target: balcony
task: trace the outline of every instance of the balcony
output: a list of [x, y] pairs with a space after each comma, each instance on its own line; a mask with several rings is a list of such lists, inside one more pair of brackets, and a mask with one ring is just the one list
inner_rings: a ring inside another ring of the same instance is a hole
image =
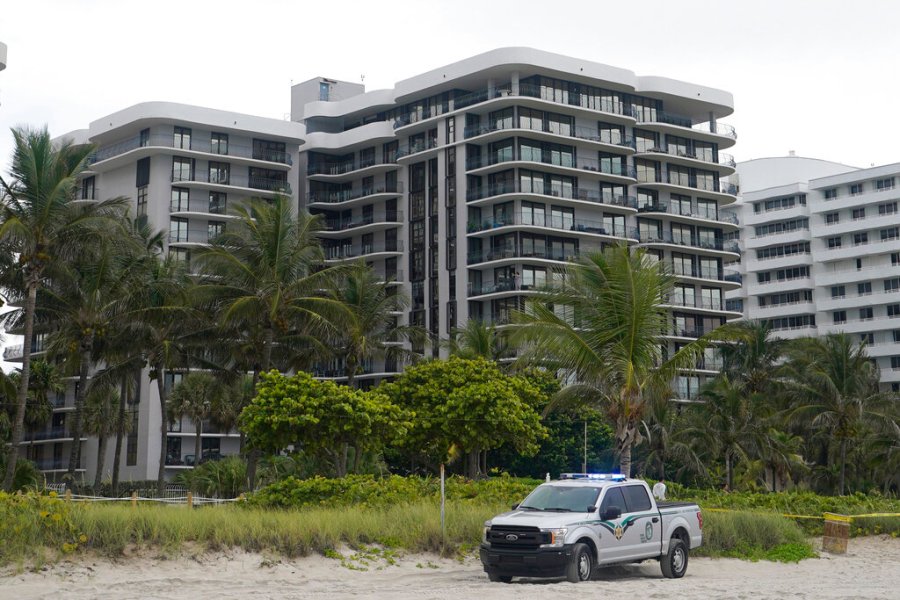
[[662, 213], [686, 217], [735, 225], [739, 224], [737, 216], [730, 213], [719, 213], [682, 208], [676, 203], [670, 204], [666, 202], [658, 202], [638, 207], [638, 213]]
[[676, 236], [669, 232], [655, 233], [638, 231], [632, 235], [642, 244], [669, 244], [683, 246], [687, 246], [707, 250], [712, 250], [733, 253], [739, 253], [739, 248], [737, 242], [733, 240], [724, 240], [720, 238], [708, 239], [699, 239], [693, 236]]
[[725, 311], [725, 301], [720, 298], [687, 297], [685, 296], [671, 295], [662, 302], [670, 306], [693, 308], [716, 311]]
[[580, 219], [568, 216], [543, 215], [531, 213], [513, 212], [513, 213], [483, 220], [479, 222], [470, 222], [467, 227], [467, 233], [478, 233], [511, 226], [546, 228], [588, 234], [610, 236], [624, 238], [627, 230], [624, 226], [617, 227], [612, 223]]
[[180, 142], [176, 144], [174, 135], [166, 134], [153, 134], [148, 137], [137, 135], [117, 143], [99, 148], [88, 160], [89, 165], [101, 162], [143, 147], [157, 147], [215, 155], [242, 158], [286, 165], [292, 165], [293, 161], [289, 153], [230, 143], [224, 144], [225, 153], [221, 151], [221, 146], [213, 147], [210, 141], [201, 141], [195, 138], [191, 139], [189, 147], [183, 147]]
[[[607, 160], [602, 161], [597, 159], [586, 157], [574, 157], [567, 155], [559, 160], [549, 160], [543, 156], [520, 156], [516, 158], [510, 154], [495, 153], [486, 156], [469, 158], [466, 162], [466, 170], [471, 171], [514, 162], [521, 162], [544, 165], [561, 169], [587, 171], [601, 175], [606, 175], [612, 178], [623, 178], [631, 180], [636, 180], [636, 172], [634, 167], [619, 163], [615, 163]], [[632, 181], [624, 183], [634, 183]]]
[[429, 138], [426, 140], [409, 144], [399, 148], [396, 154], [396, 158], [399, 159], [403, 158], [429, 150], [434, 149], [438, 147], [438, 143], [436, 138]]
[[740, 273], [732, 270], [727, 270], [710, 267], [704, 267], [695, 265], [685, 266], [678, 264], [673, 264], [671, 267], [673, 273], [677, 276], [729, 282], [739, 284], [741, 283], [742, 277]]
[[[62, 471], [68, 469], [69, 459], [65, 458], [66, 459], [49, 459], [34, 461], [33, 462], [38, 470], [43, 471]], [[76, 471], [82, 471], [86, 470], [80, 465], [76, 467]]]
[[216, 173], [202, 173], [186, 171], [173, 172], [171, 179], [172, 183], [198, 183], [209, 184], [213, 186], [226, 186], [257, 190], [261, 190], [280, 194], [291, 195], [292, 189], [289, 183], [283, 179], [276, 179], [232, 173], [228, 174]]
[[374, 158], [368, 159], [360, 159], [355, 161], [337, 162], [328, 162], [312, 163], [308, 165], [307, 171], [307, 175], [314, 176], [318, 175], [327, 176], [336, 176], [345, 175], [353, 172], [380, 166], [392, 167], [396, 166], [396, 156], [390, 156], [379, 159]]
[[602, 193], [598, 190], [551, 185], [544, 185], [539, 182], [533, 182], [529, 185], [522, 185], [518, 182], [496, 184], [480, 188], [474, 188], [467, 191], [467, 202], [474, 202], [508, 194], [531, 194], [572, 200], [579, 202], [587, 202], [630, 209], [632, 213], [636, 210], [637, 204], [635, 197], [615, 194]]
[[664, 146], [656, 146], [643, 150], [638, 151], [639, 154], [663, 154], [673, 158], [667, 158], [668, 162], [693, 166], [702, 167], [708, 165], [713, 165], [724, 168], [728, 172], [732, 172], [736, 167], [736, 162], [733, 156], [729, 154], [721, 152], [715, 153], [711, 150], [700, 149], [696, 150], [687, 149], [683, 147], [675, 146]]
[[539, 259], [563, 262], [568, 262], [577, 259], [579, 255], [602, 251], [600, 247], [586, 247], [572, 250], [554, 249], [544, 249], [522, 250], [515, 248], [502, 248], [470, 252], [467, 258], [467, 264], [471, 265], [480, 263], [511, 259]]
[[346, 190], [328, 191], [324, 190], [308, 191], [307, 199], [308, 204], [318, 203], [329, 204], [335, 204], [348, 202], [380, 194], [395, 195], [402, 194], [403, 190], [402, 182], [390, 185], [385, 185], [362, 188], [351, 190]]
[[352, 218], [338, 218], [326, 219], [324, 231], [319, 233], [342, 232], [355, 229], [367, 228], [372, 229], [379, 225], [396, 225], [403, 222], [403, 211], [394, 210], [392, 211], [381, 211], [366, 215], [362, 215]]
[[57, 427], [49, 430], [30, 432], [26, 432], [23, 437], [23, 442], [32, 442], [50, 440], [57, 440], [72, 439], [72, 434], [64, 427]]
[[646, 171], [642, 171], [637, 173], [637, 179], [639, 184], [652, 184], [656, 183], [690, 189], [736, 196], [739, 192], [739, 187], [725, 180], [702, 178], [687, 175], [680, 173], [667, 173], [666, 177]]
[[635, 144], [633, 138], [606, 130], [580, 126], [571, 126], [563, 124], [533, 124], [529, 122], [521, 122], [517, 124], [510, 122], [499, 121], [491, 125], [483, 126], [469, 126], [464, 129], [464, 138], [468, 139], [503, 131], [529, 131], [593, 142], [618, 148], [634, 150]]
[[376, 254], [387, 254], [394, 255], [403, 253], [404, 245], [402, 240], [367, 244], [334, 246], [325, 248], [326, 261], [339, 261], [350, 260], [364, 256], [368, 256]]

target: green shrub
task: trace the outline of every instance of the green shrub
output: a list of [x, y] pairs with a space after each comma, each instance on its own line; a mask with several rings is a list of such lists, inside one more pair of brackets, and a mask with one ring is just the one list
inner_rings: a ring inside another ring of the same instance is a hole
[[185, 486], [193, 492], [206, 497], [227, 498], [235, 498], [243, 491], [247, 477], [247, 466], [245, 461], [239, 457], [233, 456], [216, 461], [206, 462], [190, 470], [183, 471], [176, 477], [175, 482]]
[[[703, 535], [703, 544], [696, 553], [703, 556], [725, 556], [742, 558], [780, 560], [798, 554], [805, 554], [799, 558], [814, 556], [802, 529], [791, 520], [776, 514], [757, 512], [712, 512], [708, 511], [703, 513], [704, 520]], [[798, 548], [806, 549], [801, 552]]]
[[34, 492], [11, 494], [0, 492], [0, 564], [28, 559], [39, 563], [45, 559], [45, 551], [49, 549], [57, 552], [71, 553], [88, 540], [80, 530], [74, 517], [71, 505], [58, 498], [55, 493], [44, 495]]

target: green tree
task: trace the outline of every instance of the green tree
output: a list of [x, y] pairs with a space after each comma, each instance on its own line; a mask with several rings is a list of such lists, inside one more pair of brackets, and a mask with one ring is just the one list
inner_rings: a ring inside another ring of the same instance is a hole
[[117, 425], [115, 416], [119, 402], [119, 391], [114, 387], [106, 385], [92, 385], [85, 398], [84, 413], [84, 432], [90, 435], [95, 435], [98, 439], [98, 451], [95, 476], [93, 486], [95, 493], [99, 491], [105, 464], [106, 451], [109, 438], [115, 433]]
[[695, 424], [688, 433], [709, 452], [715, 453], [725, 464], [727, 489], [734, 490], [734, 469], [738, 461], [747, 461], [753, 443], [756, 421], [753, 411], [754, 402], [758, 403], [758, 397], [746, 394], [743, 388], [729, 379], [727, 375], [722, 375], [701, 389], [700, 398], [703, 402], [695, 406], [696, 419]]
[[704, 470], [702, 461], [692, 445], [694, 438], [690, 433], [685, 419], [666, 397], [652, 399], [648, 404], [642, 424], [643, 434], [643, 443], [646, 449], [645, 460], [645, 472], [650, 473], [658, 479], [671, 479], [671, 474], [666, 471], [667, 465], [678, 465], [680, 471], [688, 471], [701, 474]]
[[382, 444], [389, 443], [405, 433], [407, 417], [400, 408], [379, 392], [357, 390], [328, 381], [319, 381], [302, 372], [292, 376], [285, 376], [275, 371], [261, 375], [256, 396], [240, 415], [241, 426], [254, 446], [273, 452], [295, 445], [300, 445], [305, 453], [325, 455], [332, 463], [338, 477], [343, 477], [347, 472], [347, 448], [353, 446], [358, 453], [379, 448]]
[[641, 249], [633, 250], [622, 244], [597, 254], [582, 257], [565, 268], [565, 284], [548, 290], [529, 304], [517, 320], [520, 324], [513, 336], [513, 342], [522, 348], [520, 360], [566, 371], [577, 382], [563, 388], [557, 398], [558, 404], [588, 403], [603, 410], [614, 429], [620, 472], [631, 476], [632, 448], [640, 439], [640, 426], [650, 398], [670, 395], [671, 382], [681, 369], [693, 367], [703, 354], [706, 343], [704, 339], [686, 344], [667, 359], [664, 355], [668, 317], [664, 306], [673, 288], [674, 277], [664, 271], [663, 266]]
[[206, 372], [192, 372], [185, 375], [181, 381], [172, 390], [168, 399], [168, 420], [173, 422], [185, 416], [191, 419], [195, 427], [195, 465], [199, 465], [201, 459], [203, 422], [213, 416], [222, 399], [228, 392], [227, 388], [215, 377], [211, 374]]
[[[93, 149], [89, 146], [74, 145], [68, 142], [54, 143], [46, 128], [40, 131], [24, 128], [12, 130], [15, 145], [8, 179], [0, 177], [0, 242], [6, 243], [19, 256], [16, 264], [0, 260], [0, 265], [14, 269], [15, 273], [0, 274], [2, 281], [18, 281], [20, 286], [16, 292], [25, 301], [21, 316], [10, 312], [4, 322], [20, 325], [24, 334], [23, 358], [16, 414], [13, 421], [11, 452], [16, 453], [23, 434], [24, 418], [31, 371], [31, 351], [37, 295], [47, 277], [91, 239], [97, 240], [117, 225], [125, 203], [120, 199], [87, 203], [74, 203], [78, 176]], [[11, 490], [16, 460], [9, 460], [3, 482], [4, 489]]]
[[845, 493], [847, 454], [848, 445], [861, 442], [867, 425], [896, 431], [898, 425], [888, 414], [890, 398], [879, 391], [879, 371], [869, 358], [864, 343], [855, 344], [847, 334], [831, 334], [824, 337], [799, 340], [789, 349], [785, 372], [789, 397], [793, 402], [791, 419], [807, 422], [812, 430], [826, 434], [837, 446], [839, 472], [838, 491], [841, 496]]
[[547, 402], [541, 398], [542, 390], [527, 378], [504, 375], [497, 365], [484, 359], [465, 359], [453, 357], [447, 360], [433, 360], [408, 368], [394, 381], [379, 387], [396, 404], [413, 413], [412, 426], [404, 443], [439, 462], [443, 462], [454, 447], [467, 456], [466, 472], [471, 478], [481, 475], [480, 453], [509, 443], [525, 455], [535, 455], [546, 432], [534, 407]]
[[485, 323], [477, 319], [469, 319], [462, 328], [453, 329], [451, 336], [444, 344], [451, 356], [469, 359], [483, 358], [487, 360], [498, 361], [508, 355], [509, 345], [505, 335], [500, 333], [494, 325]]

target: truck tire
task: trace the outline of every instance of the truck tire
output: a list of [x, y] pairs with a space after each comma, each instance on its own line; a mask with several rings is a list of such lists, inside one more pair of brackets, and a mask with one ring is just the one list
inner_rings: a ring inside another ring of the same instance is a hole
[[590, 547], [583, 543], [578, 543], [573, 546], [572, 558], [566, 569], [566, 578], [568, 582], [576, 583], [590, 580], [594, 570], [594, 559]]
[[512, 576], [505, 575], [501, 575], [494, 573], [488, 573], [489, 580], [492, 582], [496, 582], [509, 583], [512, 581]]
[[683, 577], [687, 570], [689, 553], [688, 548], [684, 541], [674, 536], [670, 541], [667, 554], [663, 556], [660, 562], [663, 575], [667, 578], [679, 578]]

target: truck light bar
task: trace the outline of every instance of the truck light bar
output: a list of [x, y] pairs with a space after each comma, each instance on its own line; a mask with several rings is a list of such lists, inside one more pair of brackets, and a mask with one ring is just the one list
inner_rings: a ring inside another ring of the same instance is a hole
[[583, 479], [598, 480], [621, 481], [625, 481], [627, 477], [621, 474], [588, 473], [560, 473], [560, 480], [568, 480]]

